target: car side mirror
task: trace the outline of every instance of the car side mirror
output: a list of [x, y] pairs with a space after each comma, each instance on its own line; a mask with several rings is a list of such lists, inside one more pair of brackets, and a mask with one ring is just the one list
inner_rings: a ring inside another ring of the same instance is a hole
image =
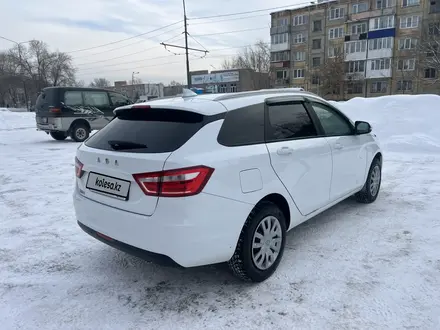
[[372, 131], [372, 127], [371, 126], [368, 122], [362, 121], [356, 121], [355, 124], [355, 133], [356, 135], [367, 134], [371, 132]]

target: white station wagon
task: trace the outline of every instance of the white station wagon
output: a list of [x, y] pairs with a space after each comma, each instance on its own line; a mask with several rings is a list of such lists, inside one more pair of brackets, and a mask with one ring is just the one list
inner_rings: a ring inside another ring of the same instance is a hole
[[273, 89], [229, 94], [187, 95], [121, 107], [115, 110], [115, 118], [106, 126], [83, 143], [77, 150], [74, 204], [79, 226], [92, 236], [114, 247], [149, 260], [166, 261], [186, 267], [228, 262], [233, 273], [244, 280], [257, 282], [265, 280], [274, 273], [282, 257], [286, 240], [286, 232], [352, 195], [361, 203], [371, 203], [377, 198], [381, 182], [382, 153], [369, 124], [363, 121], [353, 122], [333, 106], [318, 96], [299, 89]]

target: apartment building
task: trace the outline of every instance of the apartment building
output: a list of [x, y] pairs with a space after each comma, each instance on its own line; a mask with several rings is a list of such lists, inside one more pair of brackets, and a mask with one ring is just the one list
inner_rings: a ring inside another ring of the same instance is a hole
[[[315, 3], [299, 8], [271, 13], [271, 50], [272, 82], [277, 87], [303, 87], [328, 98], [343, 99], [360, 96], [377, 96], [404, 93], [440, 93], [440, 88], [438, 66], [429, 68], [429, 56], [440, 56], [440, 49], [427, 51], [425, 46], [435, 40], [440, 41], [440, 0], [381, 0], [351, 1], [345, 0], [333, 1], [329, 0]], [[342, 73], [339, 79], [338, 67]], [[337, 84], [338, 80], [342, 81], [341, 86]]]

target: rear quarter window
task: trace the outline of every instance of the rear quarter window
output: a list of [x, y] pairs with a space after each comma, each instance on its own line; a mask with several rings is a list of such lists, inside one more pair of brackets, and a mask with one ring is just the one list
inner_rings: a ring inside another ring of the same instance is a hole
[[219, 132], [218, 141], [221, 145], [233, 147], [234, 146], [240, 146], [264, 143], [264, 104], [258, 104], [229, 111], [226, 115], [226, 117]]
[[[88, 139], [85, 144], [89, 147], [99, 149], [126, 152], [149, 153], [156, 153], [173, 152], [183, 145], [209, 121], [209, 118], [197, 113], [186, 111], [163, 109], [150, 109], [144, 110], [129, 111], [119, 115], [102, 129]], [[117, 141], [121, 145], [128, 145], [127, 149], [121, 149], [115, 150], [112, 146], [113, 141]], [[147, 147], [140, 147], [142, 145]]]
[[82, 91], [66, 91], [64, 94], [64, 101], [65, 105], [70, 106], [79, 106], [83, 105]]

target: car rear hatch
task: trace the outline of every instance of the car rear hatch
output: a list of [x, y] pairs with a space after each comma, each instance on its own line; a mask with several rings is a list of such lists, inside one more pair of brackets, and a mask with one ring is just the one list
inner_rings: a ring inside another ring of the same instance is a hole
[[35, 111], [37, 124], [47, 125], [53, 122], [50, 118], [58, 117], [61, 112], [59, 96], [59, 89], [55, 88], [47, 88], [41, 91], [36, 101]]
[[162, 171], [167, 158], [190, 139], [204, 124], [204, 116], [190, 111], [167, 109], [152, 109], [148, 107], [135, 105], [128, 109], [118, 112], [116, 117], [106, 126], [90, 138], [78, 149], [77, 156], [78, 184], [80, 191], [85, 197], [100, 203], [131, 212], [148, 216], [154, 214], [159, 196], [145, 192], [145, 187], [141, 188], [141, 184], [136, 181], [136, 174], [143, 174]]

